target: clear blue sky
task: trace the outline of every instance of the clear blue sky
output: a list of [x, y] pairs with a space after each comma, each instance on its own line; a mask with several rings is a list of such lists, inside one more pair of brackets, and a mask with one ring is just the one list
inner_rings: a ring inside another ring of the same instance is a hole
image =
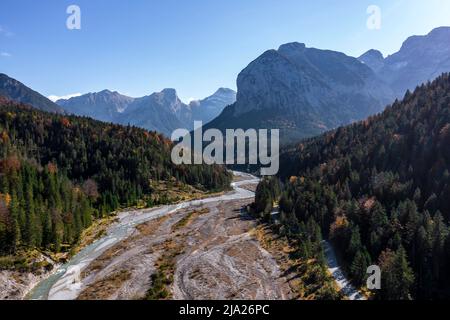
[[[99, 91], [106, 88], [119, 91], [132, 96], [142, 96], [167, 87], [176, 88], [182, 100], [205, 97], [221, 86], [235, 88], [237, 74], [250, 62], [267, 49], [277, 48], [280, 44], [293, 41], [304, 42], [307, 46], [337, 50], [356, 56], [371, 48], [379, 49], [386, 55], [397, 51], [408, 36], [415, 34], [425, 34], [435, 27], [450, 24], [450, 1], [444, 0], [327, 0], [135, 0], [38, 0], [0, 0], [0, 71], [8, 74], [46, 95], [61, 95]], [[69, 31], [66, 27], [66, 9], [71, 3], [80, 6], [82, 14], [82, 30]], [[369, 30], [366, 26], [368, 15], [366, 11], [370, 4], [378, 5], [382, 11], [381, 30]]]

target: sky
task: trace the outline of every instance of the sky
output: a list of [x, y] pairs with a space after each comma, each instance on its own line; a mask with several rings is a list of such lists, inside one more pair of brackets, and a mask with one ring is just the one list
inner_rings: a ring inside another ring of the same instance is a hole
[[[64, 96], [110, 89], [134, 97], [144, 96], [166, 88], [175, 88], [183, 101], [208, 97], [220, 87], [236, 88], [236, 79], [239, 72], [266, 50], [276, 48], [284, 43], [296, 41], [311, 47], [340, 51], [352, 56], [357, 56], [374, 47], [386, 55], [397, 52], [408, 36], [426, 34], [437, 26], [450, 26], [450, 1], [446, 0], [283, 0], [93, 0], [0, 0], [0, 73], [5, 73], [47, 96]], [[69, 30], [66, 23], [69, 16], [66, 9], [71, 5], [77, 5], [81, 11], [81, 29]], [[368, 28], [367, 22], [374, 12], [366, 12], [372, 4], [380, 9], [380, 29]]]

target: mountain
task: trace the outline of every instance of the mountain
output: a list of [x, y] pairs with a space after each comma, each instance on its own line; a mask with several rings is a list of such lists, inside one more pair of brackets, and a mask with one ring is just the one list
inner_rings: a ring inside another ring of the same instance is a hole
[[10, 77], [5, 74], [0, 73], [0, 95], [14, 101], [20, 102], [26, 104], [32, 105], [34, 107], [43, 111], [58, 113], [63, 113], [64, 111], [61, 107], [56, 104], [37, 92], [29, 88], [22, 83]]
[[114, 122], [127, 108], [134, 100], [133, 98], [122, 95], [117, 92], [112, 92], [108, 90], [106, 90], [96, 93], [91, 93], [77, 97], [72, 98], [65, 100], [59, 100], [55, 102], [69, 113], [77, 115], [90, 117], [101, 121], [110, 122]]
[[358, 59], [365, 64], [370, 67], [373, 71], [378, 72], [384, 67], [385, 63], [383, 55], [380, 51], [371, 49], [359, 57]]
[[174, 130], [180, 128], [193, 129], [194, 120], [202, 121], [207, 123], [220, 114], [225, 107], [235, 102], [236, 94], [232, 89], [221, 88], [212, 95], [202, 100], [193, 101], [188, 105], [182, 102], [178, 97], [175, 89], [166, 89], [148, 96], [137, 98], [133, 98], [122, 95], [117, 92], [113, 92], [106, 90], [96, 93], [91, 93], [66, 100], [60, 100], [56, 102], [69, 113], [82, 116], [87, 116], [101, 121], [117, 123], [126, 125], [129, 124], [162, 133], [169, 137]]
[[[209, 191], [227, 188], [232, 178], [222, 166], [200, 165], [195, 166], [175, 165], [171, 160], [172, 142], [161, 135], [138, 128], [105, 123], [84, 117], [66, 116], [49, 113], [0, 97], [0, 257], [35, 248], [57, 253], [63, 246], [66, 250], [80, 239], [83, 229], [91, 225], [93, 220], [104, 217], [121, 208], [147, 204], [151, 206], [172, 201], [172, 196], [160, 187], [170, 185], [173, 192], [178, 188], [191, 191], [195, 188]], [[17, 268], [25, 266], [23, 261]], [[2, 263], [2, 268], [10, 266]]]
[[[346, 270], [358, 285], [365, 284], [365, 267], [376, 263], [388, 277], [383, 277], [380, 290], [375, 293], [379, 299], [448, 299], [450, 295], [450, 277], [448, 273], [450, 266], [450, 204], [449, 200], [450, 188], [450, 74], [444, 74], [428, 85], [422, 85], [413, 92], [406, 95], [402, 102], [396, 101], [382, 113], [355, 124], [337, 129], [318, 137], [310, 139], [282, 152], [280, 159], [280, 177], [286, 182], [280, 206], [281, 216], [285, 217], [283, 230], [296, 230], [296, 223], [313, 220], [321, 225], [322, 230], [340, 251]], [[271, 192], [260, 189], [261, 194]]]
[[135, 126], [162, 133], [169, 138], [174, 130], [180, 128], [185, 128], [190, 119], [191, 111], [189, 106], [185, 104], [179, 99], [175, 90], [173, 89], [164, 89], [163, 91], [140, 98], [136, 98], [127, 108], [123, 113], [116, 117], [116, 122], [124, 124], [130, 124]]
[[373, 53], [373, 49], [359, 58], [364, 62], [369, 66], [384, 80], [393, 88], [397, 97], [402, 97], [408, 89], [413, 91], [416, 86], [426, 82], [431, 81], [444, 72], [450, 72], [450, 27], [442, 27], [432, 30], [429, 34], [422, 36], [413, 36], [408, 38], [403, 44], [400, 50], [396, 53], [381, 60], [379, 55]]
[[224, 108], [232, 104], [236, 101], [236, 91], [226, 88], [219, 88], [214, 94], [202, 100], [193, 101], [189, 104], [191, 108], [192, 112], [192, 121], [202, 121], [204, 125], [209, 122], [218, 116], [222, 112]]
[[369, 115], [382, 111], [393, 95], [389, 88], [382, 82], [368, 66], [356, 59], [339, 52], [309, 48], [299, 43], [288, 43], [275, 50], [268, 50], [247, 66], [239, 75], [237, 81], [237, 102], [226, 108], [221, 115], [208, 124], [206, 128], [218, 128], [223, 130], [227, 128], [281, 128], [281, 138], [284, 143], [319, 134], [327, 130], [365, 118]]

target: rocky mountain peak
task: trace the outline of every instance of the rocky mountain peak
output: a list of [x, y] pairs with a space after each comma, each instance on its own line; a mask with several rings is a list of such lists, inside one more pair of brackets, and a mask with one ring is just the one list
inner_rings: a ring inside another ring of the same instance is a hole
[[290, 43], [284, 44], [279, 47], [278, 52], [282, 53], [295, 51], [296, 52], [303, 51], [306, 49], [306, 45], [303, 43], [296, 42], [292, 42]]
[[213, 95], [213, 96], [220, 95], [236, 94], [236, 92], [234, 90], [227, 88], [222, 87], [218, 89]]
[[314, 135], [341, 125], [350, 123], [382, 110], [389, 101], [392, 94], [387, 86], [381, 81], [377, 77], [371, 69], [356, 59], [336, 51], [307, 48], [305, 44], [293, 42], [280, 46], [278, 50], [268, 50], [252, 62], [239, 74], [237, 82], [238, 91], [236, 103], [228, 108], [216, 119], [212, 121], [209, 127], [226, 128], [281, 128], [281, 135], [284, 140], [298, 139]]
[[383, 55], [380, 51], [372, 49], [371, 49], [359, 57], [358, 60], [362, 62], [368, 66], [374, 71], [376, 72], [380, 70], [384, 65], [384, 59]]
[[362, 60], [367, 59], [372, 59], [380, 61], [383, 61], [384, 59], [384, 58], [383, 54], [379, 51], [374, 49], [371, 49], [369, 50], [358, 58], [358, 59]]
[[450, 71], [450, 27], [439, 27], [424, 35], [415, 35], [410, 37], [404, 41], [399, 51], [382, 60], [376, 50], [372, 50], [360, 57], [359, 60], [363, 62], [375, 71], [379, 77], [389, 84], [395, 93], [396, 97], [402, 98], [407, 90], [414, 90], [416, 86], [436, 78], [443, 73]]
[[159, 92], [151, 94], [149, 99], [153, 99], [155, 103], [161, 107], [168, 108], [172, 112], [177, 113], [186, 111], [183, 111], [190, 108], [180, 100], [175, 89], [171, 88], [167, 88]]
[[171, 88], [164, 88], [160, 93], [164, 95], [167, 99], [172, 99], [174, 100], [178, 99], [177, 92], [175, 89]]

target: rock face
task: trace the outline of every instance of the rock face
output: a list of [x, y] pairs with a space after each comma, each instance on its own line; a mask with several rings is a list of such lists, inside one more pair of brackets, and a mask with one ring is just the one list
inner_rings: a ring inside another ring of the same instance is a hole
[[106, 90], [96, 93], [91, 93], [66, 100], [60, 100], [56, 102], [68, 112], [76, 115], [87, 116], [102, 121], [133, 125], [162, 133], [169, 137], [174, 130], [180, 128], [193, 129], [193, 125], [195, 120], [201, 121], [207, 123], [220, 114], [225, 107], [235, 102], [236, 94], [232, 89], [220, 88], [215, 94], [202, 100], [194, 101], [188, 105], [182, 102], [178, 97], [175, 89], [165, 89], [159, 92], [140, 98], [133, 98], [122, 95], [117, 92], [113, 92]]
[[433, 80], [443, 73], [450, 71], [450, 27], [442, 27], [432, 30], [429, 34], [422, 36], [412, 36], [405, 41], [399, 51], [383, 60], [375, 59], [376, 63], [373, 63], [373, 49], [359, 58], [375, 71], [379, 77], [386, 81], [393, 89], [397, 97], [402, 98], [408, 89], [412, 91], [417, 86], [428, 81]]
[[22, 83], [10, 77], [5, 74], [0, 74], [0, 95], [4, 97], [13, 101], [22, 103], [30, 105], [34, 107], [43, 111], [58, 113], [63, 113], [64, 111], [61, 107], [42, 95], [26, 86]]
[[134, 100], [133, 98], [122, 95], [117, 92], [112, 92], [108, 90], [105, 90], [97, 93], [90, 93], [82, 96], [76, 97], [66, 100], [58, 100], [57, 104], [64, 108], [68, 112], [76, 115], [87, 116], [101, 121], [110, 122], [114, 122], [127, 108]]
[[206, 127], [224, 129], [231, 128], [281, 128], [281, 140], [285, 143], [316, 135], [330, 129], [362, 119], [370, 115], [381, 111], [394, 95], [368, 66], [356, 59], [339, 52], [309, 48], [299, 43], [288, 43], [275, 50], [266, 51], [239, 74], [237, 82], [238, 90], [236, 103], [226, 108], [221, 115]]

